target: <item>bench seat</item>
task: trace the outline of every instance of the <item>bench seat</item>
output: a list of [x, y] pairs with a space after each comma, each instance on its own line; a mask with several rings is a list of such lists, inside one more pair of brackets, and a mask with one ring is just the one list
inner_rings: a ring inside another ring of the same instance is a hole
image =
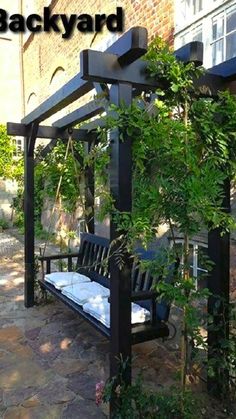
[[[60, 301], [61, 301], [71, 309], [80, 315], [101, 333], [109, 339], [110, 337], [110, 329], [106, 327], [92, 316], [84, 311], [82, 306], [80, 306], [64, 295], [51, 284], [41, 279], [40, 278], [39, 284], [46, 290]], [[161, 321], [155, 320], [157, 321], [153, 324], [150, 322], [140, 324], [136, 324], [132, 326], [132, 344], [140, 343], [158, 338], [164, 338], [169, 336], [169, 330], [167, 324]]]
[[[110, 288], [110, 284], [109, 263], [104, 263], [109, 257], [109, 240], [89, 233], [84, 233], [81, 238], [81, 242], [79, 252], [73, 253], [38, 257], [41, 261], [43, 277], [39, 281], [40, 286], [49, 292], [73, 310], [79, 314], [105, 336], [110, 339], [110, 330], [98, 320], [83, 310], [83, 308], [63, 294], [51, 284], [45, 281], [45, 274], [51, 274], [51, 261], [67, 259], [67, 265], [68, 271], [76, 271], [89, 277], [93, 281], [97, 282], [107, 288]], [[131, 276], [132, 290], [131, 301], [150, 311], [151, 320], [146, 322], [132, 325], [132, 342], [133, 344], [155, 339], [168, 337], [169, 333], [167, 322], [168, 321], [170, 306], [165, 302], [156, 302], [157, 293], [152, 289], [155, 281], [148, 270], [144, 272], [140, 269], [139, 263], [134, 262], [132, 269]], [[149, 252], [142, 250], [139, 254], [141, 259], [153, 259], [153, 252]], [[168, 280], [172, 280], [174, 270], [171, 268]], [[76, 268], [72, 270], [74, 258], [76, 258]]]

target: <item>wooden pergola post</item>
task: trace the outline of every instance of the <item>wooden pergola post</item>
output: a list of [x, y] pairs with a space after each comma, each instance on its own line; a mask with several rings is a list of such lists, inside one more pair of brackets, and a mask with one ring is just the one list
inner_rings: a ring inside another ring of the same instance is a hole
[[[127, 255], [124, 255], [124, 265], [122, 269], [118, 267], [116, 255], [111, 256], [110, 268], [111, 276], [110, 284], [111, 294], [111, 323], [110, 362], [110, 376], [112, 377], [118, 374], [120, 370], [120, 360], [129, 362], [124, 378], [127, 384], [131, 382], [131, 284], [130, 262]], [[121, 212], [131, 212], [132, 208], [132, 159], [131, 140], [128, 138], [120, 139], [120, 131], [117, 129], [112, 131], [110, 136], [111, 142], [110, 183], [111, 194], [115, 200], [115, 207]], [[112, 86], [110, 94], [110, 101], [118, 106], [122, 103], [126, 103], [126, 105], [130, 105], [132, 101], [132, 84], [117, 84]], [[117, 227], [113, 219], [111, 219], [110, 234], [110, 238], [111, 242], [117, 239], [121, 233], [117, 231]], [[119, 242], [110, 248], [112, 253], [118, 250]], [[111, 409], [114, 407], [111, 402]]]
[[35, 244], [34, 243], [35, 238], [34, 225], [34, 149], [37, 132], [38, 128], [38, 124], [34, 123], [29, 130], [29, 135], [25, 137], [24, 144], [24, 182], [25, 186], [24, 193], [24, 217], [25, 233], [24, 237], [25, 243], [25, 281], [24, 292], [25, 296], [24, 301], [27, 308], [34, 306], [34, 281], [35, 271], [34, 248]]
[[[94, 169], [94, 165], [93, 163], [92, 167], [87, 167], [85, 171], [85, 213], [85, 219], [87, 228], [89, 233], [94, 234], [95, 230], [95, 220], [94, 216], [95, 216], [94, 210], [95, 200], [95, 186]], [[90, 141], [84, 145], [86, 154], [90, 152], [93, 146], [91, 141]]]

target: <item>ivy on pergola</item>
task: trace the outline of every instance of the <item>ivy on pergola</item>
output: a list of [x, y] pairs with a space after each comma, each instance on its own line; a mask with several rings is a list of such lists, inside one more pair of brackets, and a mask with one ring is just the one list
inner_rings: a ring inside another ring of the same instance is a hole
[[[147, 73], [147, 65], [144, 60], [140, 59], [147, 51], [147, 29], [139, 27], [131, 29], [104, 52], [89, 50], [82, 51], [80, 59], [81, 72], [72, 79], [59, 90], [23, 119], [21, 124], [8, 123], [8, 134], [25, 136], [25, 195], [24, 199], [25, 213], [25, 307], [32, 307], [34, 303], [34, 171], [35, 161], [34, 154], [35, 142], [37, 138], [50, 138], [51, 142], [41, 151], [44, 158], [54, 147], [58, 138], [67, 141], [70, 135], [68, 129], [105, 111], [110, 104], [118, 105], [125, 103], [128, 107], [136, 95], [143, 91], [154, 91], [159, 85], [158, 81], [150, 78]], [[118, 358], [121, 354], [124, 359], [131, 357], [131, 322], [126, 319], [130, 319], [131, 307], [131, 291], [129, 262], [127, 257], [123, 270], [119, 269], [112, 256], [110, 267], [111, 273], [111, 345], [110, 372], [111, 376], [117, 375], [119, 368]], [[132, 206], [132, 163], [131, 140], [126, 137], [124, 141], [120, 141], [119, 129], [111, 132], [111, 141], [110, 188], [116, 209], [121, 212], [131, 212]], [[215, 280], [209, 281], [209, 288], [213, 295], [217, 295], [223, 297], [225, 301], [229, 301], [229, 233], [222, 235], [219, 228], [210, 232], [208, 237], [209, 257], [215, 263], [210, 275]], [[218, 92], [227, 88], [233, 93], [234, 87], [236, 58], [211, 69], [195, 83], [203, 96], [217, 97]], [[100, 94], [104, 92], [104, 83], [111, 84], [107, 99], [96, 99], [90, 102], [53, 123], [52, 127], [39, 125], [43, 121], [94, 89]], [[203, 50], [203, 43], [193, 42], [175, 52], [176, 57], [185, 62], [193, 62], [197, 65], [202, 64]], [[86, 124], [80, 129], [73, 129], [73, 139], [85, 143], [88, 153], [97, 137], [96, 128], [100, 123], [99, 119], [91, 123]], [[86, 183], [89, 187], [93, 197], [94, 193], [94, 174], [91, 168], [86, 173], [87, 178]], [[224, 207], [230, 212], [230, 186], [229, 181], [225, 186], [225, 198]], [[111, 219], [110, 232], [110, 240], [113, 241], [121, 234], [117, 232], [115, 223]], [[218, 338], [217, 331], [211, 331], [208, 337], [210, 348], [214, 345]], [[209, 313], [213, 313], [215, 302], [213, 296], [209, 301], [208, 309]], [[88, 223], [89, 232], [94, 234], [94, 221], [90, 219]], [[85, 205], [87, 209], [91, 207], [90, 199], [85, 196]], [[128, 382], [131, 378], [131, 369], [126, 376]]]

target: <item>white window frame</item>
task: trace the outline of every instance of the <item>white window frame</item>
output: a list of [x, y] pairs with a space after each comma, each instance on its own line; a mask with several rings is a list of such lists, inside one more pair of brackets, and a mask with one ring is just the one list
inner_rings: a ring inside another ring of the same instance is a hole
[[[175, 36], [175, 50], [183, 46], [182, 40], [184, 36], [185, 43], [191, 42], [193, 38], [194, 33], [199, 26], [202, 25], [202, 37], [204, 45], [204, 63], [203, 63], [206, 68], [209, 68], [213, 66], [213, 53], [212, 46], [214, 42], [213, 39], [213, 35], [212, 31], [213, 27], [213, 22], [214, 18], [221, 14], [224, 15], [225, 23], [226, 25], [226, 15], [228, 10], [235, 6], [236, 8], [236, 0], [203, 0], [203, 9], [198, 13], [196, 15], [192, 14], [187, 17], [182, 22], [178, 21], [178, 16], [180, 12], [178, 8], [180, 8], [182, 0], [176, 0], [175, 3], [176, 7]], [[226, 35], [226, 27], [224, 30], [224, 47], [223, 58], [225, 61], [226, 53]]]
[[204, 7], [204, 0], [193, 0], [193, 14], [196, 15], [202, 11]]
[[[193, 247], [193, 264], [189, 267], [193, 269], [193, 278], [197, 279], [195, 285], [197, 290], [198, 288], [198, 272], [208, 273], [206, 272], [209, 272], [205, 269], [199, 267], [198, 264], [198, 260], [199, 248], [201, 248], [202, 247], [207, 249], [208, 247], [208, 245], [206, 243], [192, 240], [189, 243], [189, 245]], [[183, 246], [184, 241], [182, 238], [178, 238], [174, 240], [176, 244], [182, 244]], [[170, 248], [173, 248], [174, 244], [173, 240], [171, 238], [170, 244]], [[180, 264], [183, 265], [183, 255], [180, 261]]]
[[15, 151], [14, 156], [17, 157], [21, 156], [22, 153], [24, 148], [23, 146], [23, 142], [22, 138], [17, 136], [12, 139], [12, 143], [15, 148]]

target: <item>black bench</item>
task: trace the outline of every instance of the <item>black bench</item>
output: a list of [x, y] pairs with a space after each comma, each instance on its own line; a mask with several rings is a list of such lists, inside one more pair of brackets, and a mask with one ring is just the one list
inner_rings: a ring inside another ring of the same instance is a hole
[[[110, 287], [110, 282], [108, 265], [107, 261], [109, 256], [109, 240], [92, 234], [84, 233], [81, 237], [81, 242], [79, 252], [46, 256], [39, 256], [41, 262], [43, 275], [39, 282], [41, 287], [49, 292], [63, 302], [69, 307], [80, 315], [104, 335], [108, 338], [110, 337], [110, 329], [105, 326], [89, 314], [83, 311], [83, 308], [65, 296], [51, 284], [44, 280], [44, 272], [47, 274], [51, 273], [51, 261], [58, 261], [67, 260], [68, 271], [73, 271], [73, 261], [76, 257], [76, 264], [75, 271], [87, 275], [92, 280], [108, 288]], [[162, 338], [168, 337], [169, 333], [167, 322], [170, 308], [167, 303], [156, 303], [157, 293], [152, 290], [154, 280], [149, 271], [143, 272], [140, 268], [138, 263], [133, 263], [131, 276], [132, 286], [132, 292], [131, 301], [149, 310], [151, 314], [151, 320], [144, 323], [132, 325], [132, 344], [139, 343], [161, 337]], [[139, 252], [142, 259], [149, 259], [153, 257], [152, 252], [142, 250]], [[173, 268], [170, 275], [173, 276]]]

